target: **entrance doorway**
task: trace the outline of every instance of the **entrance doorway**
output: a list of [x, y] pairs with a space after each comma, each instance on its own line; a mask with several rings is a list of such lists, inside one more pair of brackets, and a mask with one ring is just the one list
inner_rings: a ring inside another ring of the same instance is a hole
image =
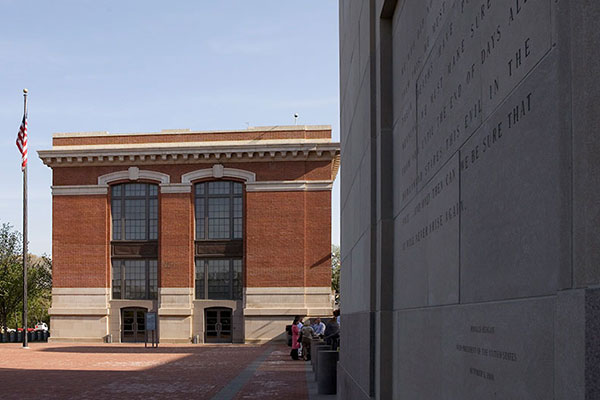
[[205, 310], [205, 343], [232, 343], [232, 309], [228, 308], [209, 308]]
[[148, 309], [142, 308], [122, 308], [122, 319], [121, 317], [122, 324], [121, 329], [122, 335], [121, 342], [145, 342], [146, 322], [145, 314]]

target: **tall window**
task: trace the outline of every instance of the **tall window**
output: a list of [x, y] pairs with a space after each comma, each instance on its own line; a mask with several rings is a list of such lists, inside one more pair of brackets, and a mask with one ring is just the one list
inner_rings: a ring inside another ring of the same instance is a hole
[[236, 300], [242, 298], [242, 259], [236, 258], [227, 259], [225, 258], [197, 258], [195, 272], [196, 299], [231, 299]]
[[143, 183], [125, 183], [111, 186], [112, 241], [111, 245], [112, 263], [112, 299], [157, 299], [158, 270], [157, 253], [158, 225], [158, 185]]
[[199, 183], [195, 185], [195, 205], [196, 227], [196, 240], [215, 239], [242, 239], [242, 221], [243, 213], [242, 190], [242, 184], [237, 182], [225, 181]]
[[112, 240], [157, 240], [158, 236], [158, 186], [153, 184], [139, 183], [126, 183], [112, 186], [111, 210], [113, 231], [112, 236]]
[[157, 260], [153, 259], [112, 259], [112, 277], [113, 299], [157, 299]]

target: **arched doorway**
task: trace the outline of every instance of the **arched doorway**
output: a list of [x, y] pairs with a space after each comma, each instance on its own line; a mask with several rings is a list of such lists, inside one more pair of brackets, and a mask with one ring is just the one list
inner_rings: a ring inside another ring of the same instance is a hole
[[230, 308], [213, 307], [205, 309], [205, 343], [232, 343], [232, 309]]
[[146, 324], [146, 308], [136, 308], [130, 307], [130, 308], [121, 308], [121, 342], [145, 342]]

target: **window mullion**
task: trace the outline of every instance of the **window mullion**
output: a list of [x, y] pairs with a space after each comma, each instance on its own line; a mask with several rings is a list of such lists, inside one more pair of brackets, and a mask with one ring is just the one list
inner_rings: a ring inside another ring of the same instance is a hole
[[233, 239], [234, 237], [234, 210], [233, 189], [233, 183], [230, 183], [229, 204], [229, 224], [230, 226], [229, 239]]
[[121, 274], [121, 286], [122, 288], [121, 299], [126, 299], [125, 276], [125, 261], [121, 260], [119, 262]]
[[209, 212], [209, 202], [208, 189], [208, 185], [205, 185], [204, 194], [204, 216], [203, 214], [204, 222], [204, 237], [205, 239], [209, 239], [209, 220], [208, 216]]
[[145, 261], [145, 274], [146, 278], [145, 287], [146, 293], [145, 297], [146, 299], [150, 299], [150, 289], [149, 284], [150, 280], [149, 271], [149, 261], [147, 258]]
[[232, 299], [233, 299], [233, 259], [229, 259], [229, 298]]
[[149, 240], [149, 223], [148, 219], [149, 213], [149, 206], [148, 195], [149, 189], [146, 185], [145, 191], [145, 195], [144, 199], [145, 205], [145, 233], [145, 240]]
[[122, 195], [120, 199], [121, 205], [121, 213], [120, 218], [121, 224], [120, 228], [121, 232], [120, 238], [121, 240], [125, 240], [125, 204], [124, 187], [122, 187], [121, 191], [121, 195]]
[[208, 296], [208, 276], [209, 278], [208, 269], [208, 263], [209, 265], [208, 259], [204, 259], [203, 262], [205, 267], [204, 269], [204, 273], [205, 277], [204, 282], [205, 289], [204, 294], [204, 298], [206, 299], [210, 298]]

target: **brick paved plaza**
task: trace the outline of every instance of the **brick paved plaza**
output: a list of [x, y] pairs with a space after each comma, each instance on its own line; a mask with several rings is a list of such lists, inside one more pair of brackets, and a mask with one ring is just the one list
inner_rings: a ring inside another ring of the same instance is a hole
[[309, 398], [306, 367], [304, 361], [292, 361], [289, 356], [289, 347], [282, 344], [250, 345], [161, 345], [158, 349], [144, 348], [143, 344], [119, 344], [101, 345], [79, 344], [44, 344], [32, 343], [29, 350], [22, 349], [20, 344], [0, 344], [0, 399], [30, 398], [41, 399], [190, 399], [269, 399], [292, 398], [296, 400]]

